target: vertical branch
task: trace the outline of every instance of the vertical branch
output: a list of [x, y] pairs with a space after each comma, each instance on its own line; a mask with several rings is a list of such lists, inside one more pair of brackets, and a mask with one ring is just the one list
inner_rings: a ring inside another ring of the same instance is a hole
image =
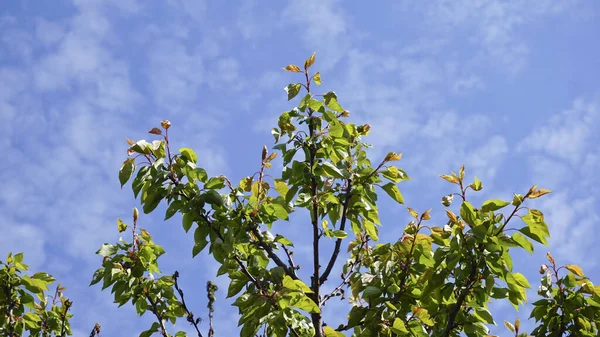
[[[320, 308], [320, 274], [319, 251], [319, 242], [318, 205], [317, 195], [318, 191], [317, 179], [314, 175], [314, 166], [316, 154], [316, 149], [314, 137], [315, 133], [313, 121], [313, 110], [308, 107], [308, 119], [309, 136], [311, 143], [309, 149], [309, 162], [311, 173], [311, 189], [312, 203], [311, 220], [313, 232], [313, 273], [311, 287], [313, 300]], [[322, 315], [320, 312], [311, 314], [312, 321], [315, 331], [315, 337], [321, 337], [322, 335], [321, 329], [322, 325]], [[308, 71], [306, 68], [305, 72], [307, 92], [310, 94], [310, 80], [308, 75]]]
[[161, 335], [164, 337], [169, 337], [169, 334], [168, 334], [162, 318], [162, 315], [159, 314], [158, 311], [157, 303], [153, 301], [149, 293], [146, 293], [146, 297], [149, 302], [151, 305], [152, 311], [157, 319], [159, 324], [160, 324], [161, 330]]
[[[331, 257], [324, 271], [319, 280], [319, 284], [322, 285], [326, 281], [336, 262], [341, 248], [342, 239], [340, 238], [336, 240], [334, 249]], [[347, 212], [351, 195], [352, 187], [352, 182], [350, 178], [347, 181], [346, 193], [346, 197], [343, 204], [342, 216], [340, 224], [340, 230], [344, 231], [347, 219]]]
[[12, 298], [12, 285], [10, 281], [10, 275], [7, 275], [7, 280], [6, 284], [3, 288], [6, 298], [8, 302], [8, 333], [9, 337], [14, 335], [15, 324], [15, 320], [13, 315], [13, 311], [16, 305]]
[[207, 306], [209, 310], [209, 328], [208, 337], [214, 337], [215, 330], [214, 330], [213, 326], [213, 322], [214, 304], [216, 300], [215, 296], [215, 292], [219, 289], [218, 288], [215, 284], [208, 280], [207, 285], [207, 290], [208, 304]]
[[64, 310], [63, 314], [61, 318], [61, 337], [67, 336], [66, 335], [66, 327], [67, 315], [70, 308], [72, 304], [72, 301], [67, 299], [64, 303], [63, 306], [64, 306]]

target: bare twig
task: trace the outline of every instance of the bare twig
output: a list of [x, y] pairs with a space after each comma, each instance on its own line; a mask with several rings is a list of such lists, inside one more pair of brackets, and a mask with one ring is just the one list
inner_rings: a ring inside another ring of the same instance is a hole
[[90, 333], [89, 337], [95, 337], [100, 335], [101, 328], [100, 324], [96, 323]]
[[196, 319], [194, 318], [194, 314], [188, 308], [185, 301], [183, 292], [180, 288], [178, 284], [178, 280], [179, 274], [177, 270], [173, 275], [174, 282], [174, 286], [176, 290], [181, 298], [181, 302], [184, 309], [187, 315], [187, 321], [191, 323], [194, 327], [197, 333], [197, 337], [203, 337], [199, 329], [198, 325], [200, 321], [200, 318]]
[[346, 275], [342, 275], [342, 281], [333, 291], [328, 294], [324, 296], [323, 300], [321, 301], [321, 305], [325, 305], [326, 301], [333, 297], [347, 284], [349, 280], [352, 275], [352, 272], [361, 261], [359, 258], [359, 256], [365, 245], [367, 244], [368, 240], [363, 238], [356, 254], [356, 258], [351, 265]]
[[285, 252], [288, 259], [288, 262], [290, 267], [294, 273], [295, 275], [295, 271], [300, 268], [299, 267], [295, 265], [292, 255], [293, 255], [293, 252], [290, 252], [287, 247], [283, 244], [281, 244], [281, 246], [284, 251]]

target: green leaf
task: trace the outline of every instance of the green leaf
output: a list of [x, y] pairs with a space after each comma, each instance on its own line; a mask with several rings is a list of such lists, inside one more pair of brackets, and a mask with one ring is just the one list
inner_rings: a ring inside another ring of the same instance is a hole
[[512, 275], [517, 284], [522, 287], [527, 288], [531, 288], [531, 287], [528, 281], [525, 276], [520, 273], [516, 272], [512, 274]]
[[398, 188], [395, 184], [390, 182], [382, 186], [381, 186], [384, 191], [397, 202], [401, 204], [404, 204], [404, 200], [402, 195]]
[[290, 84], [286, 87], [283, 89], [287, 92], [288, 100], [288, 101], [292, 99], [297, 96], [300, 91], [301, 87], [301, 84], [299, 83], [295, 83], [297, 84]]
[[343, 179], [344, 177], [343, 173], [335, 166], [332, 163], [328, 162], [324, 162], [321, 167], [327, 176], [337, 178]]
[[247, 277], [243, 277], [245, 278], [238, 278], [232, 279], [228, 288], [227, 299], [236, 295], [241, 291], [248, 281]]
[[183, 205], [183, 203], [179, 200], [174, 200], [169, 206], [166, 211], [165, 218], [164, 220], [168, 220], [170, 218], [179, 210], [180, 210]]
[[225, 185], [225, 179], [222, 177], [213, 177], [209, 179], [204, 186], [205, 189], [220, 189], [224, 187]]
[[324, 330], [325, 337], [345, 337], [345, 335], [341, 332], [335, 331], [332, 327], [328, 326], [326, 326], [325, 325]]
[[281, 244], [288, 246], [292, 246], [293, 248], [293, 242], [279, 234], [278, 233], [275, 237], [274, 241]]
[[277, 217], [278, 219], [287, 220], [289, 219], [288, 213], [284, 206], [283, 206], [279, 204], [274, 203], [270, 204], [266, 204], [265, 209], [269, 215], [272, 215]]
[[378, 287], [372, 286], [367, 286], [364, 291], [363, 293], [363, 297], [368, 299], [372, 297], [376, 297], [380, 295], [383, 292]]
[[197, 180], [205, 183], [208, 176], [206, 171], [202, 168], [197, 167], [193, 169], [188, 169], [187, 173], [188, 177], [192, 179], [193, 181]]
[[363, 226], [366, 232], [373, 241], [378, 241], [378, 232], [376, 227], [374, 223], [370, 221], [365, 220], [364, 222], [363, 220]]
[[515, 332], [515, 328], [514, 328], [513, 324], [505, 320], [504, 323], [504, 324], [511, 332]]
[[309, 313], [316, 313], [320, 312], [319, 308], [312, 299], [300, 293], [296, 293], [293, 295], [291, 295], [298, 298], [294, 300], [292, 306], [299, 309], [303, 310]]
[[223, 199], [219, 193], [215, 190], [209, 190], [201, 195], [201, 199], [205, 201], [206, 203], [219, 206], [223, 205]]
[[313, 75], [313, 79], [315, 83], [315, 84], [320, 85], [321, 85], [322, 82], [321, 81], [320, 73], [318, 72]]
[[527, 251], [531, 254], [533, 253], [534, 249], [534, 247], [532, 243], [525, 237], [516, 231], [512, 236], [512, 238], [516, 243]]
[[133, 158], [127, 158], [123, 163], [120, 169], [119, 174], [119, 180], [122, 188], [125, 184], [126, 184], [133, 174], [135, 170], [135, 164], [134, 166], [135, 159]]
[[381, 175], [385, 178], [393, 182], [397, 183], [401, 181], [407, 180], [411, 180], [410, 179], [404, 171], [400, 169], [395, 166], [388, 166], [385, 170], [381, 172]]
[[275, 180], [274, 185], [275, 183], [275, 189], [278, 193], [280, 195], [285, 198], [287, 193], [289, 190], [288, 185], [284, 182], [286, 181], [279, 180]]
[[575, 264], [570, 264], [564, 267], [576, 275], [583, 278], [584, 274], [582, 270], [582, 268]]
[[95, 253], [104, 257], [111, 256], [118, 252], [119, 248], [110, 244], [109, 244], [106, 243], [101, 246], [101, 248]]
[[475, 175], [474, 179], [474, 183], [470, 184], [470, 187], [475, 191], [480, 191], [482, 188], [482, 183]]
[[399, 318], [395, 318], [392, 328], [393, 332], [397, 334], [409, 334], [409, 332], [406, 328], [405, 323]]
[[205, 248], [208, 243], [206, 236], [207, 236], [206, 230], [203, 227], [199, 226], [195, 229], [194, 236], [194, 241], [195, 243], [192, 250], [192, 256], [194, 257], [198, 254]]
[[324, 96], [324, 101], [326, 106], [332, 110], [338, 112], [343, 112], [345, 111], [340, 105], [337, 100], [337, 95], [332, 91], [327, 93]]
[[465, 222], [472, 226], [476, 226], [477, 220], [477, 218], [476, 213], [474, 208], [468, 201], [464, 201], [461, 206], [460, 211], [460, 215]]
[[474, 314], [482, 321], [486, 323], [495, 325], [497, 323], [495, 323], [491, 314], [488, 310], [482, 307], [478, 307], [480, 308], [475, 308], [475, 310]]
[[183, 228], [187, 233], [190, 229], [194, 221], [194, 217], [192, 213], [191, 212], [189, 213], [184, 213], [182, 219], [182, 224]]
[[530, 238], [536, 241], [545, 245], [548, 245], [546, 238], [550, 236], [549, 233], [548, 228], [544, 220], [543, 214], [539, 210], [530, 209], [528, 213], [520, 218], [528, 225], [520, 229], [519, 231]]
[[183, 157], [194, 163], [197, 163], [197, 156], [193, 150], [189, 148], [180, 148], [179, 151]]
[[341, 230], [334, 230], [330, 232], [332, 233], [334, 237], [341, 239], [346, 238], [348, 235], [345, 231]]
[[126, 229], [127, 231], [127, 224], [124, 223], [121, 219], [117, 219], [118, 225], [118, 232], [120, 232], [120, 233], [125, 231]]
[[484, 212], [495, 211], [500, 209], [510, 204], [510, 202], [505, 201], [497, 199], [492, 199], [494, 200], [488, 200], [484, 202], [481, 208], [481, 211]]

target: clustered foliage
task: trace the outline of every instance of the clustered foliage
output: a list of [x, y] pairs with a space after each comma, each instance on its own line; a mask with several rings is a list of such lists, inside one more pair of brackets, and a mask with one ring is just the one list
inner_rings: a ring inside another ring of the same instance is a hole
[[[305, 337], [370, 336], [488, 336], [488, 325], [496, 324], [488, 307], [490, 302], [508, 300], [515, 308], [527, 301], [526, 290], [531, 287], [524, 275], [513, 271], [512, 249], [521, 249], [533, 253], [533, 241], [546, 245], [549, 234], [542, 211], [526, 207], [526, 202], [551, 192], [535, 185], [524, 194], [515, 194], [511, 201], [494, 199], [477, 206], [468, 201], [468, 194], [482, 189], [481, 181], [466, 182], [464, 167], [442, 178], [455, 186], [456, 192], [442, 197], [447, 217], [434, 226], [429, 210], [419, 212], [407, 206], [408, 212], [414, 219], [406, 225], [402, 236], [397, 242], [379, 243], [379, 225], [378, 198], [381, 190], [398, 204], [405, 204], [397, 184], [410, 179], [406, 172], [393, 164], [401, 159], [401, 154], [392, 152], [373, 165], [367, 154], [368, 145], [362, 139], [370, 133], [370, 126], [347, 122], [350, 113], [341, 106], [335, 92], [313, 93], [314, 85], [321, 85], [320, 73], [308, 73], [315, 60], [314, 53], [304, 64], [304, 69], [290, 64], [284, 69], [302, 76], [302, 82], [286, 86], [288, 101], [305, 91], [296, 108], [282, 113], [272, 133], [275, 142], [273, 154], [264, 146], [256, 172], [235, 184], [224, 176], [209, 177], [191, 148], [182, 148], [174, 154], [169, 143], [170, 122], [166, 120], [148, 132], [159, 139], [151, 141], [129, 141], [128, 158], [121, 167], [119, 179], [123, 186], [133, 177], [132, 186], [135, 197], [140, 199], [143, 213], [151, 213], [162, 201], [167, 204], [165, 221], [180, 212], [184, 231], [194, 233], [193, 257], [206, 249], [220, 266], [217, 275], [228, 275], [230, 282], [226, 296], [234, 297], [240, 316], [241, 336]], [[207, 286], [209, 321], [207, 329], [188, 306], [178, 282], [179, 273], [161, 275], [157, 260], [164, 252], [147, 231], [138, 227], [139, 211], [134, 209], [132, 226], [118, 220], [118, 232], [131, 230], [132, 240], [103, 245], [97, 253], [103, 257], [102, 266], [95, 273], [91, 284], [102, 283], [102, 289], [110, 288], [119, 307], [131, 301], [139, 315], [149, 314], [155, 317], [153, 325], [139, 336], [171, 336], [172, 325], [181, 317], [193, 326], [197, 336], [214, 336], [213, 319], [216, 286], [209, 282]], [[577, 265], [558, 266], [548, 253], [549, 264], [541, 267], [540, 300], [534, 302], [531, 316], [538, 323], [531, 336], [597, 336], [600, 325], [600, 287], [594, 286]], [[49, 311], [43, 292], [54, 279], [47, 274], [23, 275], [22, 255], [9, 256], [1, 269], [0, 330], [5, 336], [22, 335], [23, 331], [44, 336], [70, 334], [68, 321], [71, 302], [62, 298], [62, 288], [58, 288]], [[308, 220], [302, 224], [311, 235], [313, 254], [308, 278], [303, 279], [294, 258], [293, 240], [277, 233], [277, 225], [302, 209]], [[327, 301], [346, 300], [350, 303], [347, 322], [336, 327], [322, 320]], [[349, 254], [339, 279], [331, 276], [344, 248]], [[504, 323], [514, 336], [528, 336], [517, 321]], [[279, 175], [269, 170], [279, 153], [284, 167]], [[41, 304], [36, 303], [28, 291], [37, 296]], [[451, 206], [455, 197], [461, 203], [456, 207]], [[324, 293], [326, 282], [333, 291]], [[186, 332], [178, 331], [173, 336], [184, 336]]]

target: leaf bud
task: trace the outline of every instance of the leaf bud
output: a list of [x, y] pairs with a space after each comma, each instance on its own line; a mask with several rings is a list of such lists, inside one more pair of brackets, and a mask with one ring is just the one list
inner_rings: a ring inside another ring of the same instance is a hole
[[521, 194], [517, 194], [515, 193], [513, 198], [512, 205], [517, 207], [520, 206], [523, 201], [523, 198]]
[[542, 264], [539, 270], [539, 273], [542, 274], [546, 273], [547, 269], [548, 271], [548, 266], [546, 264]]
[[134, 223], [137, 222], [139, 216], [139, 212], [137, 208], [135, 206], [133, 209], [133, 219]]
[[168, 120], [163, 120], [162, 122], [161, 120], [161, 125], [164, 129], [168, 130], [170, 128], [171, 124], [172, 123]]
[[451, 204], [453, 200], [454, 195], [452, 194], [451, 194], [444, 196], [442, 199], [442, 203], [445, 207], [449, 207]]

